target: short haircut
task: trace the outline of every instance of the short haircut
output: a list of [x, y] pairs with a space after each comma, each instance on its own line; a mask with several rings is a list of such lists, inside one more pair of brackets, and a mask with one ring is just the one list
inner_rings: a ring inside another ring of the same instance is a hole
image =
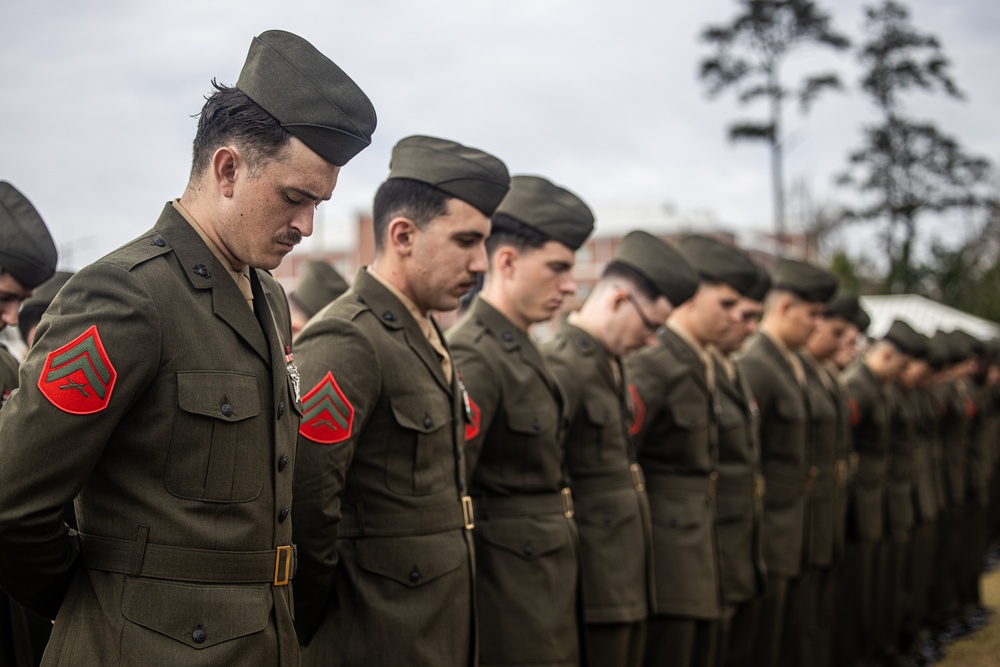
[[496, 249], [502, 246], [512, 247], [518, 251], [539, 249], [552, 239], [546, 234], [504, 213], [496, 213], [491, 220], [491, 232], [486, 241], [487, 253], [492, 257]]
[[772, 287], [766, 295], [763, 304], [763, 312], [766, 314], [772, 310], [778, 300], [785, 296], [789, 297], [795, 305], [805, 301], [797, 294], [790, 290], [778, 287]]
[[435, 187], [417, 180], [402, 178], [393, 178], [385, 181], [376, 192], [373, 204], [373, 223], [376, 251], [381, 251], [385, 245], [385, 238], [390, 221], [397, 217], [404, 217], [410, 220], [419, 228], [426, 226], [435, 218], [446, 214], [448, 201], [451, 196]]
[[650, 301], [655, 301], [662, 294], [645, 275], [629, 265], [613, 259], [605, 268], [600, 278], [600, 282], [611, 282], [618, 280], [628, 282], [636, 292]]
[[237, 147], [247, 164], [249, 177], [253, 178], [259, 174], [269, 161], [277, 157], [289, 144], [292, 135], [272, 116], [237, 88], [219, 85], [214, 78], [211, 82], [215, 92], [206, 97], [206, 101], [198, 117], [198, 129], [193, 143], [191, 177], [200, 176], [209, 166], [212, 156], [218, 148], [230, 144]]

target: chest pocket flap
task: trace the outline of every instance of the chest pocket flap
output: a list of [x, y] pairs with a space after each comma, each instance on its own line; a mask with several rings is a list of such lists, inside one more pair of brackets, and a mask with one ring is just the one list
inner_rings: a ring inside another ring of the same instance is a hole
[[546, 425], [546, 420], [537, 408], [529, 405], [522, 404], [509, 407], [506, 417], [506, 421], [509, 428], [512, 432], [527, 435], [537, 435], [543, 432]]
[[613, 423], [616, 412], [617, 412], [615, 404], [598, 397], [588, 397], [584, 402], [584, 408], [589, 421], [596, 426], [607, 427]]
[[708, 412], [706, 406], [696, 403], [689, 403], [687, 404], [681, 404], [671, 407], [672, 422], [679, 428], [688, 431], [696, 431], [708, 429]]
[[481, 540], [491, 546], [513, 554], [526, 561], [533, 561], [571, 546], [571, 538], [564, 524], [559, 521], [542, 523], [534, 519], [515, 518], [486, 522], [477, 525], [476, 533]]
[[447, 405], [437, 397], [417, 395], [390, 397], [390, 404], [396, 420], [400, 426], [425, 434], [433, 433], [450, 422], [450, 416]]
[[218, 419], [229, 422], [234, 422], [256, 416], [260, 413], [259, 394], [257, 379], [254, 375], [230, 372], [200, 371], [177, 372], [179, 407], [188, 412]]
[[801, 400], [788, 396], [777, 399], [775, 406], [775, 411], [777, 415], [782, 421], [790, 423], [800, 423], [806, 420], [805, 408]]

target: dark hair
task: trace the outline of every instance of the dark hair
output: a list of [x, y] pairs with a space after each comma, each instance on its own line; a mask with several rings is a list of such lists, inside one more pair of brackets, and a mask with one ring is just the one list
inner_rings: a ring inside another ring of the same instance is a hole
[[552, 238], [542, 232], [504, 213], [495, 213], [491, 220], [491, 232], [485, 243], [488, 255], [492, 256], [496, 249], [501, 246], [508, 246], [520, 251], [527, 249], [539, 249]]
[[661, 294], [661, 291], [643, 274], [629, 265], [623, 263], [613, 259], [605, 268], [600, 279], [603, 282], [607, 281], [620, 280], [628, 282], [634, 288], [637, 293], [651, 301], [655, 301]]
[[447, 214], [447, 203], [451, 196], [435, 187], [417, 180], [402, 178], [393, 178], [384, 182], [376, 192], [373, 204], [373, 222], [376, 250], [380, 250], [384, 247], [387, 228], [392, 219], [402, 216], [412, 221], [418, 228], [426, 226], [435, 218]]
[[292, 135], [272, 116], [237, 88], [219, 85], [214, 78], [211, 83], [216, 92], [206, 97], [206, 101], [198, 117], [198, 127], [193, 144], [191, 178], [200, 175], [209, 165], [212, 155], [221, 146], [232, 144], [239, 148], [247, 164], [250, 178], [257, 176], [266, 164], [280, 154], [288, 144]]

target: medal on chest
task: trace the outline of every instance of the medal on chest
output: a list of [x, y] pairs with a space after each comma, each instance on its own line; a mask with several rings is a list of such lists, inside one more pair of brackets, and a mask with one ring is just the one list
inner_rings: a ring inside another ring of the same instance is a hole
[[300, 383], [300, 376], [297, 367], [294, 362], [294, 355], [291, 351], [291, 347], [286, 344], [285, 351], [286, 369], [293, 385], [295, 401], [301, 404]]

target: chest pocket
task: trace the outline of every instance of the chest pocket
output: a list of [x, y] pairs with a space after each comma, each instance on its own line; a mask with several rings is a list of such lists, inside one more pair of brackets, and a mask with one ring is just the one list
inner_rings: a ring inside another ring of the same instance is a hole
[[410, 495], [423, 495], [443, 491], [454, 478], [455, 457], [452, 439], [451, 416], [449, 399], [442, 395], [416, 395], [392, 397], [390, 401], [392, 412], [399, 429], [395, 434], [390, 434], [386, 449], [386, 486], [395, 493]]
[[600, 397], [587, 397], [584, 401], [584, 410], [590, 427], [587, 431], [589, 436], [583, 443], [583, 454], [593, 461], [598, 462], [603, 461], [609, 454], [608, 447], [612, 446], [616, 438], [616, 428], [620, 431], [623, 427], [620, 422], [620, 410], [614, 403]]
[[205, 371], [182, 371], [177, 373], [178, 403], [166, 469], [165, 483], [170, 493], [182, 498], [216, 502], [245, 502], [255, 499], [261, 492], [266, 468], [271, 456], [269, 433], [256, 417], [260, 414], [260, 396], [257, 378], [251, 374]]

